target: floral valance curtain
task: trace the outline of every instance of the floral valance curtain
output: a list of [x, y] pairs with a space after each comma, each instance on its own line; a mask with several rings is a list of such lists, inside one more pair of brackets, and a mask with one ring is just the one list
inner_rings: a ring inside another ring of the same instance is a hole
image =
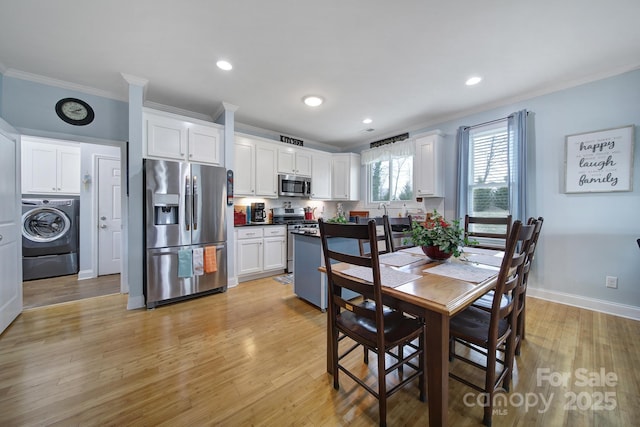
[[412, 156], [415, 154], [415, 144], [411, 139], [397, 142], [374, 148], [365, 150], [361, 152], [361, 165], [367, 165], [382, 161], [387, 161], [396, 158], [402, 158]]

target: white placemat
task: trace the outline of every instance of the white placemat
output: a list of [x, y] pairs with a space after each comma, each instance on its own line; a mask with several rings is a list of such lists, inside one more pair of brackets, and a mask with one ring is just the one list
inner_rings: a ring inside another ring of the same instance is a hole
[[468, 282], [477, 283], [482, 282], [498, 273], [498, 271], [494, 269], [483, 268], [466, 263], [454, 262], [446, 262], [434, 267], [423, 270], [423, 272], [445, 276]]
[[482, 254], [485, 255], [492, 256], [504, 253], [501, 251], [489, 249], [479, 248], [472, 246], [465, 246], [463, 247], [462, 248], [464, 253]]
[[460, 259], [471, 263], [475, 263], [494, 266], [496, 267], [500, 267], [503, 259], [503, 252], [493, 256], [481, 254], [469, 254], [463, 253]]
[[417, 246], [409, 248], [403, 249], [397, 252], [404, 252], [412, 254], [426, 256], [420, 246]]
[[[421, 278], [422, 276], [404, 272], [387, 267], [381, 266], [380, 270], [381, 284], [388, 287], [396, 287], [414, 280]], [[371, 268], [357, 266], [359, 267], [353, 267], [340, 272], [369, 282], [373, 282], [373, 273]]]
[[418, 257], [411, 254], [402, 253], [398, 252], [387, 253], [379, 256], [380, 263], [391, 266], [401, 267], [407, 265], [420, 261], [424, 261], [425, 257]]

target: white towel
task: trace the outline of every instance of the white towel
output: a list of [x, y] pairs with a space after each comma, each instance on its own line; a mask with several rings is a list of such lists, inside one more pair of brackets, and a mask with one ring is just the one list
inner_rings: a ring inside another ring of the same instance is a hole
[[204, 252], [203, 248], [193, 248], [193, 271], [194, 275], [204, 275]]

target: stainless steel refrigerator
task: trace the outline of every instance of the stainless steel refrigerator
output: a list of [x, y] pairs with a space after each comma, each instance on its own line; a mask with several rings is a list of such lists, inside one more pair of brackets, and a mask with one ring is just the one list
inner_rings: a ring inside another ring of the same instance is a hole
[[226, 220], [226, 172], [225, 168], [178, 162], [146, 159], [144, 163], [145, 209], [145, 295], [147, 308], [153, 308], [158, 305], [208, 293], [227, 291]]

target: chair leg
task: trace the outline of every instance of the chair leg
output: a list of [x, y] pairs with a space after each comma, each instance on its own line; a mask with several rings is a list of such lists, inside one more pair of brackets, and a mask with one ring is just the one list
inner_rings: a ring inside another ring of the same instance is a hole
[[332, 337], [331, 338], [333, 344], [332, 353], [332, 357], [333, 383], [334, 389], [339, 390], [339, 380], [338, 357], [338, 353], [339, 355], [338, 346], [339, 346], [338, 337], [339, 334], [336, 328], [334, 327], [331, 332]]
[[[419, 377], [420, 399], [421, 403], [426, 401], [426, 373], [425, 360], [426, 356], [423, 351], [419, 356], [419, 367], [421, 368], [422, 372]], [[424, 337], [426, 333], [424, 329], [422, 334], [419, 339], [419, 343], [420, 349], [424, 349]]]
[[364, 363], [367, 364], [369, 363], [369, 349], [365, 346], [363, 346], [363, 353], [364, 351], [363, 357]]
[[[403, 357], [403, 345], [399, 345], [398, 348], [398, 355], [400, 361]], [[398, 368], [398, 374], [400, 378], [401, 379], [402, 379], [403, 373], [403, 368], [404, 364], [401, 364]]]
[[518, 338], [518, 342], [515, 350], [515, 354], [519, 356], [521, 351], [521, 346], [522, 342], [525, 338], [525, 321], [526, 305], [526, 301], [525, 294], [522, 295], [523, 301], [522, 309], [518, 317], [517, 330]]
[[378, 351], [378, 392], [379, 396], [378, 400], [379, 406], [379, 425], [382, 427], [386, 427], [387, 398], [386, 389], [386, 377], [385, 373], [386, 367], [384, 348]]
[[485, 401], [483, 423], [486, 426], [490, 426], [493, 408], [493, 399], [495, 392], [495, 380], [496, 356], [496, 352], [489, 351], [487, 355], [487, 361], [485, 381]]

